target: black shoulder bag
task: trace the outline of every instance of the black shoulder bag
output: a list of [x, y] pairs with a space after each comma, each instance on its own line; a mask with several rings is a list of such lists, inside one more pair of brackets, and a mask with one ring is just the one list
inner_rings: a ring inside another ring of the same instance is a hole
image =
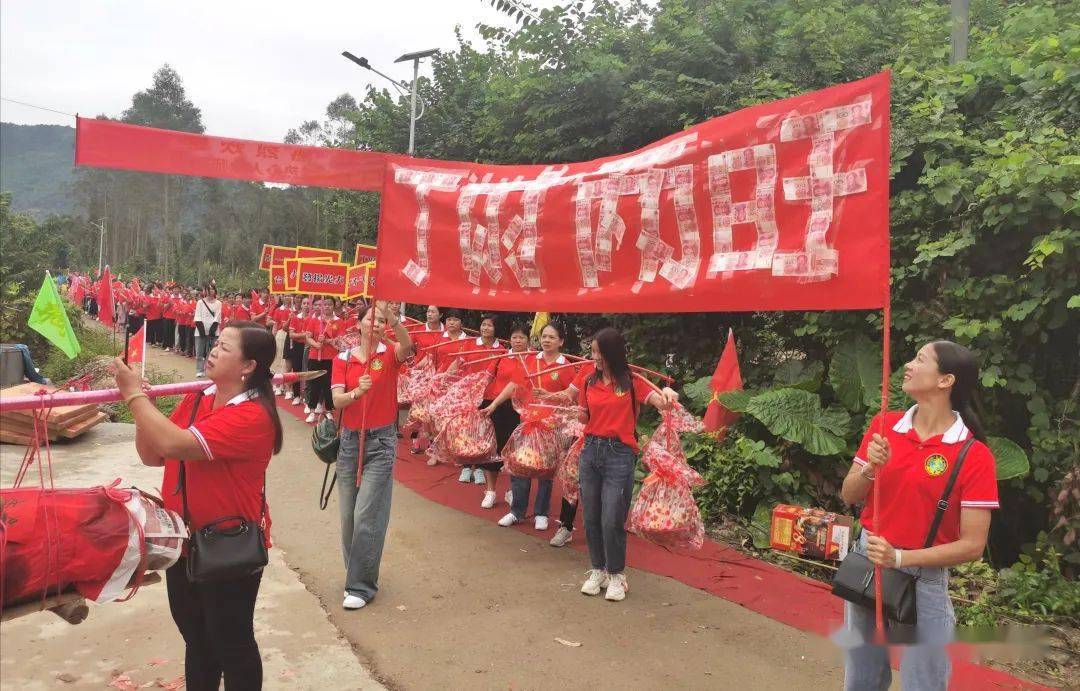
[[[191, 531], [186, 567], [188, 581], [196, 583], [234, 580], [254, 574], [267, 565], [268, 557], [262, 526], [266, 511], [265, 488], [265, 473], [261, 498], [262, 507], [258, 522], [252, 522], [239, 515], [228, 516], [218, 519], [195, 531]], [[186, 462], [181, 460], [179, 488], [182, 493], [185, 524], [189, 522], [186, 480]], [[199, 393], [195, 400], [189, 426], [194, 422], [203, 394]]]
[[[874, 610], [876, 606], [874, 582], [874, 564], [863, 554], [850, 551], [842, 561], [832, 583], [832, 594], [850, 602]], [[917, 622], [916, 591], [915, 587], [918, 576], [893, 568], [882, 567], [882, 595], [884, 616], [890, 621], [914, 627]], [[923, 549], [932, 546], [942, 519], [949, 505], [949, 498], [968, 452], [975, 440], [972, 436], [962, 448], [938, 504]]]
[[[316, 455], [325, 465], [324, 476], [319, 495], [319, 505], [321, 511], [326, 509], [336, 481], [336, 468], [332, 477], [330, 473], [336, 462], [340, 445], [340, 425], [334, 419], [322, 417], [312, 430], [311, 442], [312, 448]], [[345, 369], [346, 383], [349, 362], [352, 358], [350, 350], [349, 358], [346, 362]], [[329, 478], [329, 487], [326, 485]]]
[[205, 329], [205, 325], [201, 320], [195, 322], [196, 327], [199, 336], [214, 338], [216, 334], [218, 323], [217, 319], [218, 315], [214, 310], [210, 309], [204, 299], [199, 300], [215, 320], [211, 325], [209, 332], [207, 333]]

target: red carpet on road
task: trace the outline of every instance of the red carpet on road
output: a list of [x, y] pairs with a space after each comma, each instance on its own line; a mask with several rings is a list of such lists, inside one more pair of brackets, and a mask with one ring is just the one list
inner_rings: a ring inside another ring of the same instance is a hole
[[[843, 623], [842, 600], [832, 595], [828, 586], [744, 554], [726, 545], [707, 539], [700, 551], [674, 552], [630, 534], [628, 538], [627, 562], [630, 567], [669, 577], [801, 630], [826, 637]], [[493, 510], [479, 507], [483, 492], [480, 486], [456, 481], [461, 468], [443, 465], [433, 467], [426, 465], [427, 455], [413, 455], [405, 442], [399, 442], [394, 474], [397, 481], [429, 500], [487, 520], [494, 524], [509, 510], [502, 497], [509, 488], [508, 474], [500, 473], [497, 489], [498, 503]], [[961, 691], [991, 689], [1037, 689], [1048, 688], [1018, 679], [1008, 673], [970, 662], [967, 647], [956, 645], [952, 649], [953, 671], [950, 689]], [[542, 533], [533, 530], [531, 519], [514, 526], [517, 531], [531, 534], [546, 542], [553, 534], [561, 498], [557, 482], [552, 499], [551, 529]], [[587, 550], [579, 512], [573, 542], [568, 546], [581, 552]], [[278, 406], [303, 422], [303, 406], [292, 406], [277, 398]], [[583, 560], [583, 570], [589, 565]]]

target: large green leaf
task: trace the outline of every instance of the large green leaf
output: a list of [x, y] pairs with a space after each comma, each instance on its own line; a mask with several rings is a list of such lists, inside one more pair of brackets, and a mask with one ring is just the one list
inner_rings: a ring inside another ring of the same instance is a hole
[[730, 411], [740, 413], [745, 413], [749, 411], [750, 403], [756, 393], [741, 390], [725, 392], [718, 395], [718, 399], [721, 404]]
[[881, 376], [881, 350], [864, 336], [860, 334], [853, 339], [839, 343], [834, 350], [829, 369], [829, 383], [838, 399], [850, 411], [859, 412], [868, 407], [872, 409], [880, 404]]
[[988, 437], [988, 445], [995, 459], [997, 480], [1000, 481], [1027, 476], [1029, 470], [1029, 460], [1024, 450], [1011, 440], [1003, 437]]
[[800, 444], [814, 455], [830, 455], [838, 453], [846, 447], [848, 415], [839, 409], [823, 410], [818, 395], [799, 389], [774, 389], [752, 397], [746, 411], [760, 421], [774, 434], [789, 441]]
[[824, 367], [821, 362], [814, 360], [809, 361], [803, 360], [787, 360], [779, 365], [774, 372], [774, 384], [779, 387], [796, 388], [814, 392], [818, 391], [824, 372]]
[[768, 549], [771, 545], [771, 526], [772, 508], [767, 501], [758, 504], [752, 517], [749, 529], [754, 546], [759, 549]]
[[683, 387], [683, 392], [691, 404], [691, 409], [699, 413], [703, 413], [711, 400], [713, 392], [710, 385], [711, 381], [711, 376], [704, 376], [697, 380], [688, 384]]

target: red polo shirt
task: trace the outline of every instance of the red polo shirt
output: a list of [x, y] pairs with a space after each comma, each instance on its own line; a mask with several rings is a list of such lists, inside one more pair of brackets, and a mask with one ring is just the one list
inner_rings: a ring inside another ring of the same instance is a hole
[[[428, 352], [434, 354], [437, 371], [442, 372], [446, 371], [457, 358], [457, 353], [468, 349], [474, 343], [473, 339], [464, 332], [460, 333], [457, 339], [451, 339], [447, 332], [443, 331], [435, 341], [434, 345], [440, 346]], [[453, 344], [449, 344], [452, 340], [457, 341]]]
[[[297, 311], [289, 320], [288, 325], [288, 329], [295, 332], [302, 332], [306, 330], [306, 324], [309, 317], [303, 316]], [[292, 340], [297, 343], [305, 343], [305, 337], [292, 337]]]
[[251, 313], [250, 309], [242, 305], [236, 306], [234, 304], [233, 321], [251, 321]]
[[272, 319], [274, 322], [276, 329], [281, 329], [286, 327], [290, 320], [293, 313], [293, 309], [283, 306], [279, 306], [273, 313]]
[[372, 387], [363, 396], [342, 410], [342, 425], [350, 430], [373, 429], [389, 425], [397, 420], [397, 383], [400, 364], [392, 347], [380, 342], [373, 357], [366, 362], [359, 359], [352, 350], [339, 354], [333, 361], [331, 387], [351, 392], [358, 384], [360, 377], [366, 374], [371, 375]]
[[[262, 511], [262, 494], [267, 467], [273, 453], [274, 427], [268, 413], [247, 393], [235, 397], [222, 407], [214, 409], [215, 387], [211, 386], [201, 400], [193, 422], [187, 428], [200, 443], [209, 460], [187, 462], [187, 496], [190, 513], [189, 527], [196, 530], [220, 518], [237, 515], [256, 522]], [[179, 481], [179, 461], [166, 459], [161, 495], [167, 508], [183, 514], [183, 500], [181, 494], [175, 491]], [[187, 394], [169, 418], [180, 426], [188, 425], [197, 394]], [[264, 527], [268, 547], [270, 518], [267, 508]]]
[[[591, 367], [584, 366], [574, 384], [578, 391], [579, 404], [586, 409], [589, 417], [584, 429], [584, 434], [607, 438], [617, 438], [623, 443], [637, 451], [638, 447], [635, 437], [636, 421], [633, 402], [627, 392], [614, 390], [601, 381], [586, 383], [586, 378], [592, 374]], [[633, 395], [637, 401], [637, 410], [639, 414], [652, 389], [638, 377], [633, 377]]]
[[327, 320], [317, 316], [308, 319], [306, 330], [312, 333], [312, 340], [324, 342], [319, 350], [313, 350], [309, 355], [309, 359], [324, 360], [330, 360], [336, 357], [339, 353], [338, 349], [329, 342], [340, 335], [343, 327], [343, 322], [336, 315]]
[[[268, 301], [264, 301], [260, 299], [260, 300], [252, 302], [250, 310], [252, 317], [256, 322], [265, 325], [269, 316], [272, 312], [273, 308]], [[265, 313], [261, 316], [256, 316], [260, 313]]]
[[494, 400], [505, 388], [509, 383], [513, 383], [526, 392], [531, 390], [525, 376], [525, 369], [521, 361], [533, 356], [529, 355], [519, 356], [507, 355], [509, 356], [487, 363], [493, 376], [483, 395], [484, 400]]
[[[524, 364], [528, 374], [541, 376], [530, 376], [528, 380], [530, 389], [539, 388], [545, 391], [555, 393], [563, 391], [573, 384], [577, 368], [563, 367], [571, 362], [561, 353], [553, 362], [548, 363], [541, 352], [525, 358]], [[548, 374], [546, 370], [561, 368]]]
[[147, 299], [147, 319], [152, 320], [157, 320], [162, 318], [162, 302], [160, 298], [156, 297], [152, 297]]
[[[881, 505], [880, 511], [875, 507], [872, 488], [867, 497], [859, 519], [867, 529], [882, 536], [893, 546], [906, 549], [920, 549], [924, 545], [935, 510], [962, 447], [971, 434], [958, 413], [954, 425], [942, 435], [920, 440], [912, 427], [917, 405], [905, 413], [893, 412], [884, 414], [885, 435], [891, 448], [891, 458], [876, 474]], [[999, 509], [995, 461], [988, 447], [976, 440], [967, 454], [933, 544], [938, 545], [959, 540], [960, 513], [962, 509]], [[882, 425], [880, 413], [873, 420], [854, 459], [854, 464], [865, 465], [868, 445], [874, 433], [880, 433]], [[877, 527], [878, 513], [882, 519]]]

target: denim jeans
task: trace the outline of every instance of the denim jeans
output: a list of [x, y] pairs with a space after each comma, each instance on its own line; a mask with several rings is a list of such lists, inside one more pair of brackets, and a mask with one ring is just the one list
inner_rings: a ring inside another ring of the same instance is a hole
[[[948, 573], [946, 568], [905, 568], [900, 570], [919, 576], [916, 582], [917, 642], [903, 648], [899, 667], [902, 687], [905, 691], [943, 691], [947, 688], [951, 672], [951, 663], [945, 646], [951, 639], [955, 623], [954, 611], [948, 596]], [[838, 637], [841, 645], [846, 648], [845, 663], [845, 689], [849, 691], [886, 690], [890, 687], [892, 674], [887, 647], [869, 644], [864, 641], [873, 640], [875, 625], [875, 613], [871, 609], [845, 602], [845, 629]], [[866, 530], [852, 549], [865, 555]]]
[[45, 379], [34, 365], [28, 346], [24, 344], [15, 344], [15, 346], [20, 352], [23, 363], [24, 373], [25, 377], [31, 382], [41, 384], [46, 384]]
[[341, 528], [343, 560], [346, 572], [345, 591], [370, 602], [377, 594], [380, 563], [390, 516], [393, 481], [392, 474], [396, 453], [396, 426], [391, 424], [367, 431], [360, 487], [356, 485], [360, 432], [346, 428], [342, 430], [336, 467]]
[[196, 331], [195, 334], [196, 374], [204, 374], [206, 361], [209, 353], [213, 348], [216, 340], [217, 339], [209, 336], [200, 336]]
[[[517, 519], [521, 520], [525, 518], [533, 479], [515, 476], [511, 475], [511, 482], [512, 496], [511, 511]], [[534, 516], [548, 516], [553, 486], [553, 479], [537, 479], [537, 492], [534, 505]]]
[[584, 523], [592, 568], [606, 570], [612, 574], [619, 574], [625, 569], [626, 545], [625, 524], [630, 507], [633, 490], [636, 455], [632, 448], [618, 440], [587, 435], [579, 460], [580, 502], [584, 511]]

